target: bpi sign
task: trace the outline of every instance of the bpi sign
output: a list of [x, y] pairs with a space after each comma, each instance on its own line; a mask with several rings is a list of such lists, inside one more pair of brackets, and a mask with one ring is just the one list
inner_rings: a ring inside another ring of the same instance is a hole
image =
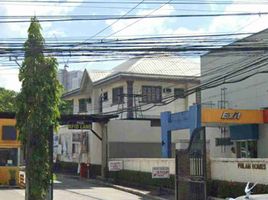
[[240, 119], [241, 113], [239, 112], [223, 112], [221, 116], [221, 119], [233, 120], [237, 119], [238, 121]]

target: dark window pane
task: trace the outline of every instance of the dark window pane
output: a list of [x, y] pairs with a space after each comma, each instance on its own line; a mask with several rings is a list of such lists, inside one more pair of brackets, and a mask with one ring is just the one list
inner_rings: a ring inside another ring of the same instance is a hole
[[75, 149], [76, 146], [73, 142], [72, 147], [72, 152], [73, 154], [76, 153], [76, 147]]
[[104, 92], [103, 95], [103, 101], [108, 101], [108, 92]]
[[115, 104], [123, 103], [124, 98], [123, 91], [123, 87], [119, 87], [117, 88], [113, 88], [113, 93], [112, 91], [113, 96], [112, 99], [112, 103]]
[[14, 126], [3, 126], [2, 129], [3, 130], [2, 135], [2, 140], [16, 140], [17, 138], [16, 130]]
[[147, 87], [143, 86], [142, 89], [142, 100], [143, 102], [147, 102], [147, 94], [146, 96], [147, 92]]
[[161, 102], [162, 98], [162, 88], [159, 86], [142, 86], [142, 101], [148, 103], [156, 103]]
[[184, 89], [182, 88], [175, 88], [174, 91], [174, 97], [177, 98], [184, 98]]
[[18, 150], [13, 148], [11, 149], [0, 149], [0, 166], [16, 166], [19, 164], [17, 163], [18, 157]]
[[79, 112], [87, 112], [87, 99], [79, 99]]

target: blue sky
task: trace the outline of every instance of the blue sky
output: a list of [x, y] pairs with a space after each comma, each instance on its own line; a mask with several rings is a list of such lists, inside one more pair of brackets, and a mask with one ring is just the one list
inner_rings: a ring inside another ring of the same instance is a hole
[[[196, 34], [223, 33], [248, 32], [254, 32], [259, 31], [267, 27], [266, 23], [268, 19], [267, 16], [246, 16], [242, 17], [220, 17], [208, 18], [150, 19], [142, 20], [112, 36], [114, 38], [123, 37], [132, 37], [146, 35], [171, 34], [187, 34], [191, 35]], [[112, 3], [92, 4], [86, 4], [81, 0], [76, 0], [76, 4], [55, 4], [51, 6], [51, 4], [35, 4], [1, 3], [0, 8], [0, 13], [5, 16], [20, 15], [35, 16], [46, 15], [63, 15], [88, 14], [86, 15], [98, 14], [107, 15], [112, 14], [123, 15], [136, 5], [134, 4], [116, 4]], [[155, 10], [154, 14], [195, 14], [241, 12], [260, 12], [268, 10], [268, 5], [244, 5], [234, 4], [240, 0], [233, 0], [230, 4], [221, 6], [205, 4], [206, 5], [166, 5], [157, 10], [161, 5], [156, 5], [150, 6], [142, 4], [129, 14], [145, 15]], [[114, 22], [111, 19], [106, 21], [90, 21], [41, 23], [43, 30], [43, 34], [45, 38], [56, 38], [60, 41], [62, 37], [71, 37], [84, 39], [89, 38], [96, 33]], [[3, 69], [4, 64], [0, 61], [0, 86], [18, 91], [20, 87], [17, 77], [18, 71], [17, 67], [10, 69]], [[19, 38], [27, 36], [27, 29], [30, 23], [18, 24], [0, 24], [0, 38]], [[78, 65], [70, 65], [69, 70], [79, 69], [83, 70], [85, 68], [102, 70], [111, 68], [120, 62], [105, 62], [103, 63], [85, 63]], [[136, 20], [119, 20], [108, 29], [99, 35], [98, 38], [103, 38], [121, 29], [130, 24]], [[58, 67], [63, 69], [63, 64]], [[68, 58], [64, 59], [67, 63]], [[4, 60], [8, 61], [8, 57]]]

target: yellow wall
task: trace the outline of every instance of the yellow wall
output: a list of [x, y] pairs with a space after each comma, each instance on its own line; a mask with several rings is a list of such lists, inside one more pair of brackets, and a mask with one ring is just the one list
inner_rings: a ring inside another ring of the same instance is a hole
[[[1, 119], [0, 117], [0, 148], [16, 148], [20, 147], [20, 142], [18, 141], [3, 141], [2, 138], [2, 126], [15, 126], [16, 122], [16, 120], [14, 119]], [[18, 137], [18, 132], [17, 135]]]
[[0, 185], [9, 185], [10, 174], [9, 171], [11, 169], [16, 170], [16, 184], [18, 184], [19, 172], [19, 167], [0, 167]]
[[[15, 126], [16, 122], [16, 120], [14, 119], [1, 119], [0, 117], [0, 148], [18, 148], [21, 146], [19, 141], [6, 141], [8, 140], [3, 141], [2, 138], [2, 126]], [[15, 169], [16, 171], [16, 181], [18, 185], [19, 169], [19, 167], [4, 166], [0, 166], [0, 185], [8, 185], [9, 183], [10, 176], [9, 171], [11, 169]], [[17, 135], [18, 137], [18, 134]]]

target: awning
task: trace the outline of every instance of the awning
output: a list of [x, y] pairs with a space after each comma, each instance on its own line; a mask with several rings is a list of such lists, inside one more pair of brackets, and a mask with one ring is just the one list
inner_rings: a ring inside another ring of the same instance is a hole
[[259, 128], [257, 124], [247, 124], [245, 125], [240, 125], [230, 126], [230, 134], [231, 140], [257, 140], [259, 135]]

